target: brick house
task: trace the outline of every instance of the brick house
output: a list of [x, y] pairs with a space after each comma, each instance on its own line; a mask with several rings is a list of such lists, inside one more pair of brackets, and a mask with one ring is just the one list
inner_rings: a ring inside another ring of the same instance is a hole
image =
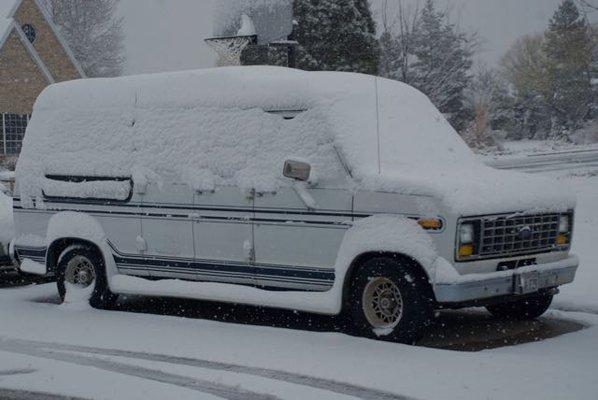
[[36, 99], [43, 89], [50, 84], [63, 81], [84, 78], [85, 74], [68, 46], [39, 0], [0, 0], [0, 158], [14, 157], [19, 154], [24, 133]]

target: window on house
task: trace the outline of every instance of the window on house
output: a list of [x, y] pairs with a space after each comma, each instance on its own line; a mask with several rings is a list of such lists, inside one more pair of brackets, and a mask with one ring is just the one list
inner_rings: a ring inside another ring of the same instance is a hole
[[0, 153], [7, 155], [17, 155], [21, 152], [22, 143], [30, 116], [28, 115], [23, 115], [7, 113], [3, 114], [0, 114]]
[[34, 43], [37, 34], [35, 29], [33, 25], [29, 24], [22, 25], [22, 29], [24, 33], [28, 40], [32, 43]]

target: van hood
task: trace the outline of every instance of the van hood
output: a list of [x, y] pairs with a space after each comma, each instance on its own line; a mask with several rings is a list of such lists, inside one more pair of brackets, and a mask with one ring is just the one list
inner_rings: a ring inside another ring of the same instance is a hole
[[[436, 212], [447, 211], [460, 216], [468, 216], [520, 212], [564, 212], [576, 207], [576, 197], [574, 191], [566, 184], [559, 180], [510, 171], [497, 170], [481, 164], [475, 170], [467, 169], [426, 170], [411, 168], [412, 173], [408, 174], [403, 173], [387, 174], [371, 181], [379, 189], [431, 198], [432, 202], [422, 202], [428, 204], [433, 203], [439, 208]], [[428, 213], [433, 211], [428, 209]]]

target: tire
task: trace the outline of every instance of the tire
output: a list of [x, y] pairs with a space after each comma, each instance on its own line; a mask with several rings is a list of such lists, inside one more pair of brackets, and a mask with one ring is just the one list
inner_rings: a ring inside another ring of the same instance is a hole
[[346, 307], [349, 328], [357, 335], [369, 338], [408, 344], [415, 344], [431, 324], [433, 319], [433, 303], [428, 281], [424, 278], [411, 272], [412, 264], [403, 259], [376, 258], [365, 261], [353, 275]]
[[[113, 307], [116, 302], [118, 296], [112, 293], [108, 288], [103, 257], [93, 247], [82, 245], [74, 245], [67, 248], [60, 256], [58, 260], [56, 278], [58, 290], [63, 303], [65, 299], [67, 290], [65, 282], [68, 280], [74, 291], [76, 286], [80, 288], [87, 288], [93, 285], [94, 289], [89, 299], [89, 303], [93, 308], [102, 309], [109, 309]], [[86, 272], [83, 274], [73, 274], [73, 270], [82, 269]]]
[[486, 308], [493, 316], [500, 319], [513, 320], [532, 320], [538, 318], [546, 312], [552, 303], [553, 296], [548, 294], [542, 294], [511, 302], [488, 306]]

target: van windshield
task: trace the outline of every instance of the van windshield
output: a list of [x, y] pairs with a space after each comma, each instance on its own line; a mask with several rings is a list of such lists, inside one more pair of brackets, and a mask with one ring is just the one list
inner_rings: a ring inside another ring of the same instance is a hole
[[481, 163], [462, 139], [427, 97], [409, 86], [394, 81], [372, 78], [359, 81], [359, 88], [353, 87], [352, 91], [359, 92], [359, 96], [349, 96], [335, 105], [335, 110], [331, 115], [338, 141], [351, 168], [367, 175], [394, 175], [398, 173], [412, 172], [414, 168], [427, 170], [446, 169], [459, 169], [474, 165], [479, 166]]

